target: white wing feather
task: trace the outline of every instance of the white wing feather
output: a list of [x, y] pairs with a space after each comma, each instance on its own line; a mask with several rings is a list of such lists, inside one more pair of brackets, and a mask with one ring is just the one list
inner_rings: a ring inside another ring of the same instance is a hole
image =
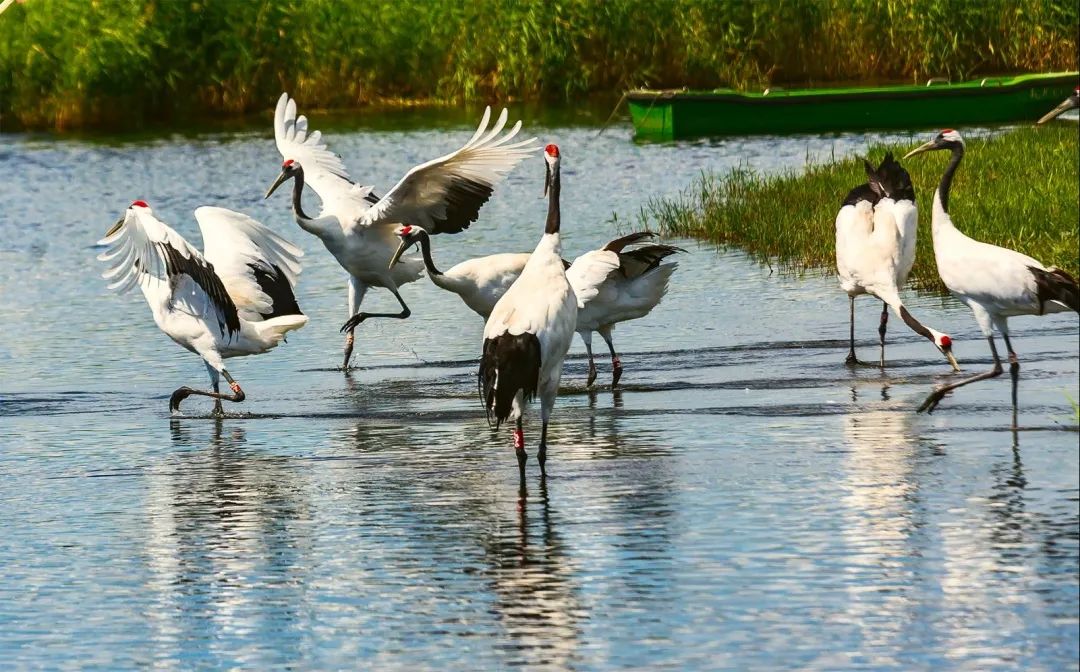
[[167, 245], [176, 250], [186, 259], [202, 259], [201, 254], [178, 233], [152, 215], [148, 209], [131, 208], [125, 214], [125, 221], [117, 231], [96, 243], [109, 247], [96, 258], [109, 263], [109, 267], [101, 276], [110, 281], [109, 289], [123, 293], [136, 286], [146, 275], [162, 281], [168, 280], [166, 261], [161, 246]]
[[508, 112], [504, 108], [492, 130], [486, 131], [491, 109], [486, 108], [483, 118], [472, 138], [458, 150], [412, 169], [381, 199], [355, 221], [358, 226], [369, 226], [397, 222], [419, 226], [433, 233], [461, 231], [476, 219], [478, 209], [490, 198], [491, 189], [514, 167], [538, 148], [536, 138], [510, 143], [522, 126], [518, 121], [509, 132], [499, 137], [507, 121]]
[[97, 257], [111, 265], [102, 276], [111, 281], [109, 288], [124, 292], [139, 284], [155, 313], [163, 307], [154, 302], [168, 303], [169, 309], [189, 314], [203, 320], [208, 326], [216, 322], [221, 337], [228, 337], [240, 331], [240, 323], [235, 305], [210, 263], [178, 233], [156, 218], [148, 208], [128, 208], [122, 227], [97, 243], [109, 247]]
[[349, 221], [358, 217], [371, 205], [363, 198], [371, 191], [371, 187], [362, 187], [353, 183], [341, 158], [329, 150], [321, 140], [321, 133], [317, 130], [308, 132], [308, 119], [302, 115], [297, 116], [297, 103], [284, 92], [279, 99], [275, 111], [274, 129], [276, 145], [283, 158], [298, 161], [304, 170], [305, 183], [315, 191], [323, 202], [323, 211], [347, 212]]
[[582, 308], [599, 293], [601, 285], [608, 280], [611, 273], [618, 270], [620, 266], [619, 256], [615, 252], [601, 249], [588, 252], [578, 257], [566, 272], [566, 276], [577, 297], [579, 308]]
[[199, 207], [194, 213], [203, 237], [205, 259], [211, 263], [237, 308], [241, 317], [253, 321], [262, 320], [261, 314], [273, 312], [273, 299], [263, 291], [255, 275], [253, 266], [273, 275], [275, 267], [287, 280], [290, 287], [295, 287], [296, 279], [301, 270], [299, 259], [304, 254], [299, 248], [279, 236], [267, 227], [247, 215], [220, 207]]

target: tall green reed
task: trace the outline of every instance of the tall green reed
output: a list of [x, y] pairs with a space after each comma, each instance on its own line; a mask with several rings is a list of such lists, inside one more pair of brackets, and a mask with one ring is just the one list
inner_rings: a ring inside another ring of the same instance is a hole
[[0, 18], [0, 115], [4, 125], [57, 126], [132, 123], [266, 110], [283, 88], [298, 94], [308, 107], [349, 107], [383, 101], [448, 102], [491, 99], [570, 100], [593, 93], [611, 94], [632, 86], [713, 88], [876, 80], [918, 81], [933, 76], [959, 78], [1007, 72], [1076, 69], [1080, 13], [1074, 0], [786, 0], [777, 3], [740, 0], [408, 0], [375, 3], [369, 0], [31, 0], [11, 6]]

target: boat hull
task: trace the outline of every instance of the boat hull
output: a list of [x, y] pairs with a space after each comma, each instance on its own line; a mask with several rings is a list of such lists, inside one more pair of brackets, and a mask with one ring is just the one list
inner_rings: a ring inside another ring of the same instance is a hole
[[706, 136], [827, 132], [872, 129], [941, 127], [1023, 121], [1034, 121], [1072, 92], [1077, 82], [1077, 73], [1055, 73], [983, 80], [958, 84], [847, 89], [783, 91], [760, 94], [745, 94], [729, 91], [705, 92], [675, 91], [634, 91], [627, 94], [636, 139], [661, 141]]

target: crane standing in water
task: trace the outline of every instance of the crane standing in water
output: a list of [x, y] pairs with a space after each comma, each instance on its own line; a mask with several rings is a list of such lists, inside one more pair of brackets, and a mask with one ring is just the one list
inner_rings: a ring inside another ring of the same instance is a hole
[[542, 476], [546, 476], [547, 428], [560, 383], [563, 362], [575, 330], [579, 301], [567, 279], [564, 263], [561, 257], [560, 165], [561, 157], [557, 145], [550, 144], [545, 147], [546, 170], [545, 191], [549, 196], [549, 207], [544, 234], [518, 278], [497, 303], [486, 323], [478, 380], [483, 402], [489, 418], [494, 418], [496, 426], [508, 420], [516, 422], [513, 438], [520, 479], [524, 484], [526, 456], [522, 422], [525, 403], [538, 393], [541, 401], [542, 430], [537, 456]]
[[[301, 312], [293, 292], [302, 251], [250, 217], [223, 208], [201, 207], [194, 212], [203, 236], [204, 250], [201, 254], [174, 230], [156, 218], [146, 201], [134, 201], [99, 243], [109, 247], [97, 258], [112, 265], [102, 276], [113, 281], [108, 287], [123, 292], [137, 285], [142, 290], [158, 327], [176, 343], [202, 357], [211, 379], [213, 392], [182, 387], [174, 391], [170, 399], [170, 410], [177, 413], [181, 402], [191, 394], [215, 398], [214, 414], [222, 415], [221, 399], [240, 403], [246, 396], [239, 384], [225, 368], [223, 359], [266, 352], [284, 341], [286, 333], [304, 326], [309, 319]], [[229, 383], [232, 395], [219, 393], [221, 376]]]
[[924, 152], [947, 150], [952, 154], [934, 196], [932, 230], [935, 256], [940, 277], [951, 293], [969, 307], [988, 342], [994, 361], [992, 370], [935, 389], [919, 407], [919, 411], [932, 412], [947, 393], [962, 386], [999, 375], [1004, 372], [993, 337], [994, 327], [1000, 332], [1007, 348], [1012, 382], [1013, 424], [1016, 420], [1019, 361], [1009, 338], [1008, 317], [1022, 315], [1041, 315], [1072, 310], [1080, 313], [1080, 289], [1076, 280], [1063, 270], [1045, 266], [1036, 260], [1013, 250], [977, 241], [965, 235], [954, 226], [948, 211], [951, 182], [964, 156], [964, 142], [958, 131], [947, 129], [937, 134], [932, 140], [908, 153], [904, 159]]
[[879, 365], [884, 368], [885, 338], [889, 307], [913, 330], [932, 342], [956, 371], [959, 367], [952, 353], [952, 340], [948, 335], [926, 327], [913, 317], [899, 297], [899, 289], [906, 281], [914, 262], [917, 219], [914, 190], [909, 175], [888, 153], [878, 168], [864, 161], [868, 182], [851, 190], [845, 199], [835, 220], [837, 271], [841, 286], [849, 294], [850, 312], [850, 346], [846, 364], [858, 364], [854, 343], [854, 298], [861, 294], [870, 294], [882, 300], [883, 307], [879, 329], [880, 345]]

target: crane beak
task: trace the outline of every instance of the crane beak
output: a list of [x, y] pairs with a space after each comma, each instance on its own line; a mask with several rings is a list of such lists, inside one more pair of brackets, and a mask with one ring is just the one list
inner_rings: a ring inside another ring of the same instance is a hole
[[1046, 114], [1037, 121], [1035, 124], [1040, 125], [1053, 119], [1065, 112], [1077, 106], [1072, 96], [1061, 103], [1051, 111]]
[[270, 187], [266, 193], [263, 199], [268, 199], [280, 185], [289, 179], [289, 175], [283, 170], [279, 175], [275, 181]]
[[403, 255], [407, 249], [408, 249], [414, 244], [403, 238], [401, 243], [389, 263], [389, 268], [393, 268]]
[[944, 353], [950, 364], [955, 372], [960, 372], [961, 369], [956, 359], [951, 350], [944, 351], [944, 352]]
[[125, 217], [120, 217], [115, 223], [107, 232], [105, 235], [106, 239], [110, 237], [118, 231], [123, 225], [125, 221]]
[[906, 154], [902, 159], [907, 159], [918, 154], [935, 149], [935, 141], [932, 140], [920, 146]]

